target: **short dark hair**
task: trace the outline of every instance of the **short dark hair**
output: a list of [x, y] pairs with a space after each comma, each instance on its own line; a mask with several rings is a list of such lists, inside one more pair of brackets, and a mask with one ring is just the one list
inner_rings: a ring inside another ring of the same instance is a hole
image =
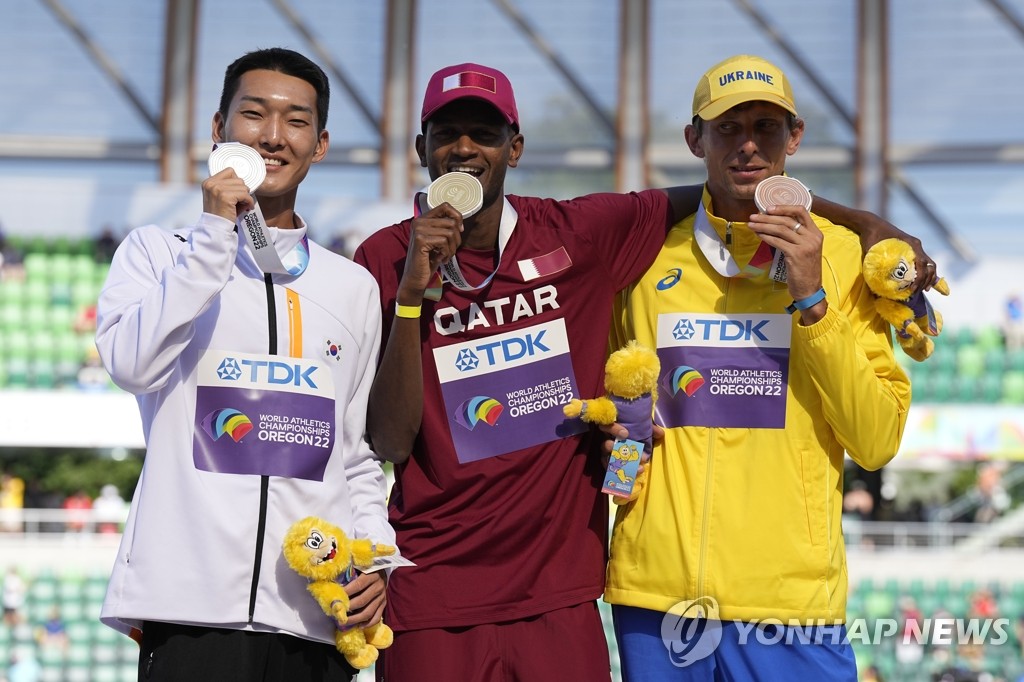
[[241, 77], [248, 71], [263, 69], [278, 72], [304, 80], [314, 87], [317, 95], [316, 113], [317, 117], [317, 133], [322, 132], [326, 127], [329, 104], [330, 90], [328, 77], [318, 65], [300, 53], [284, 48], [267, 48], [248, 52], [227, 67], [225, 74], [219, 109], [222, 118], [226, 119], [231, 102], [238, 89]]

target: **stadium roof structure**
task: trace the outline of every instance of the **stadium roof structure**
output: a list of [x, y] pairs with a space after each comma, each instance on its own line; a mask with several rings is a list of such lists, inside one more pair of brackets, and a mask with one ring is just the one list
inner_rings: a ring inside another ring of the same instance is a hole
[[86, 178], [93, 188], [144, 182], [180, 187], [202, 180], [210, 145], [209, 126], [226, 64], [246, 50], [278, 44], [302, 51], [324, 66], [332, 80], [331, 149], [312, 192], [351, 196], [363, 202], [403, 202], [426, 178], [411, 149], [418, 128], [419, 96], [431, 72], [446, 64], [475, 60], [502, 68], [515, 83], [528, 151], [523, 164], [509, 179], [511, 191], [564, 196], [599, 190], [622, 191], [701, 180], [704, 168], [686, 149], [681, 130], [688, 123], [693, 83], [707, 67], [739, 49], [772, 59], [789, 74], [810, 132], [791, 165], [818, 193], [875, 211], [948, 253], [947, 262], [974, 263], [979, 251], [995, 248], [1024, 255], [1024, 234], [998, 230], [1013, 216], [1024, 179], [1024, 58], [1024, 0], [968, 0], [956, 3], [874, 0], [567, 0], [554, 4], [539, 0], [218, 0], [110, 1], [97, 5], [87, 0], [21, 0], [4, 8], [8, 38], [0, 49], [6, 68], [0, 76], [6, 102], [0, 117], [0, 176], [23, 179]]

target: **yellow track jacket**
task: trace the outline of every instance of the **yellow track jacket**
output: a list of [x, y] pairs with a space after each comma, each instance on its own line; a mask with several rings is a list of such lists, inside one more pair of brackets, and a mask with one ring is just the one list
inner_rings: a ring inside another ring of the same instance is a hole
[[[824, 234], [823, 281], [829, 306], [826, 316], [811, 327], [799, 326], [799, 314], [786, 315], [785, 307], [792, 302], [785, 284], [764, 275], [727, 278], [717, 274], [694, 241], [694, 215], [673, 227], [657, 260], [640, 280], [619, 295], [613, 327], [612, 348], [620, 347], [629, 338], [659, 349], [662, 366], [655, 420], [667, 426], [664, 442], [655, 448], [649, 465], [649, 482], [636, 501], [617, 509], [607, 577], [606, 602], [667, 612], [680, 602], [713, 597], [721, 620], [845, 623], [847, 571], [841, 526], [844, 451], [869, 471], [885, 465], [897, 453], [910, 401], [910, 381], [894, 360], [890, 327], [874, 313], [873, 298], [861, 276], [861, 253], [858, 236], [820, 217], [812, 216]], [[738, 264], [747, 264], [761, 240], [743, 223], [732, 223], [731, 246], [724, 247], [726, 222], [709, 215], [709, 224], [723, 241], [722, 248], [728, 248]], [[711, 399], [715, 409], [691, 409], [700, 399]], [[787, 336], [789, 349], [779, 349], [775, 336]]]

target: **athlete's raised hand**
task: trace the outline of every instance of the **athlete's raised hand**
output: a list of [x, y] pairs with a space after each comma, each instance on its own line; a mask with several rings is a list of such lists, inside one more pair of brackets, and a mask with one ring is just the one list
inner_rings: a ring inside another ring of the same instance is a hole
[[203, 206], [203, 211], [207, 213], [220, 216], [234, 223], [239, 215], [253, 208], [255, 203], [244, 181], [235, 173], [234, 169], [229, 167], [211, 176], [202, 182]]
[[463, 227], [462, 215], [448, 203], [443, 203], [412, 220], [409, 247], [402, 280], [399, 287], [398, 298], [401, 303], [413, 305], [421, 299], [439, 266], [454, 256], [461, 242]]

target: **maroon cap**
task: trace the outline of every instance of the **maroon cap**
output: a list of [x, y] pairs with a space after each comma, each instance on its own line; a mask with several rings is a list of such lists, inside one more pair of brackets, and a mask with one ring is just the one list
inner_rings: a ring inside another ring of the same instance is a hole
[[512, 86], [507, 77], [499, 70], [473, 63], [465, 63], [443, 68], [434, 73], [429, 80], [424, 96], [421, 119], [424, 124], [438, 109], [454, 101], [464, 98], [474, 98], [488, 102], [498, 110], [510, 125], [519, 130], [519, 119]]

